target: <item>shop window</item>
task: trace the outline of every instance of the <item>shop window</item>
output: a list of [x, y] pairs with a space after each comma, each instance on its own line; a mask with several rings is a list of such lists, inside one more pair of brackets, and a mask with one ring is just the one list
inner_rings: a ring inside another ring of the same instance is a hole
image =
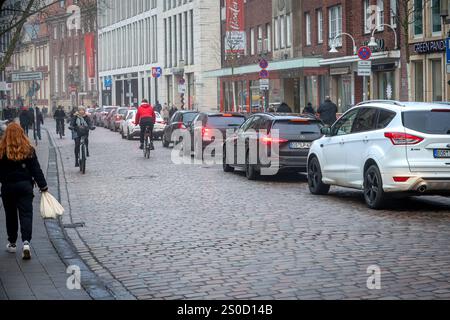
[[415, 101], [419, 102], [423, 102], [424, 100], [424, 76], [423, 63], [424, 62], [420, 61], [418, 62], [414, 62], [414, 78], [415, 84], [414, 88], [415, 94]]
[[432, 60], [431, 62], [432, 78], [432, 101], [443, 101], [442, 82], [443, 84], [442, 71], [442, 64], [441, 60]]

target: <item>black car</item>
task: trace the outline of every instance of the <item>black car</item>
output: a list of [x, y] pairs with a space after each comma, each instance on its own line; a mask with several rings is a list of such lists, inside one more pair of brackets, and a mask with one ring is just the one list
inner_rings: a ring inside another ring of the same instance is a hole
[[172, 135], [175, 130], [186, 130], [190, 125], [194, 119], [198, 115], [198, 111], [179, 111], [174, 114], [165, 128], [162, 137], [162, 143], [165, 148], [169, 147], [170, 143], [175, 143], [172, 140]]
[[[268, 157], [275, 157], [279, 159], [279, 171], [306, 172], [307, 164], [307, 158], [312, 142], [321, 137], [322, 122], [312, 116], [291, 114], [290, 115], [280, 114], [267, 114], [265, 113], [252, 115], [237, 131], [233, 137], [228, 138], [224, 145], [223, 154], [223, 170], [226, 172], [233, 172], [235, 168], [240, 168], [245, 169], [246, 175], [249, 180], [253, 180], [257, 178], [262, 168], [270, 167], [270, 163], [260, 160], [260, 149], [262, 145], [267, 145], [266, 151]], [[275, 143], [279, 144], [279, 155], [272, 155], [270, 145]], [[227, 156], [226, 151], [234, 147], [234, 156]], [[252, 151], [251, 146], [257, 146], [257, 151]], [[278, 130], [278, 136], [274, 130]]]
[[[191, 152], [195, 151], [199, 152], [205, 150], [205, 148], [217, 139], [222, 142], [226, 140], [227, 136], [227, 133], [235, 131], [245, 122], [246, 118], [243, 114], [237, 113], [199, 113], [188, 129], [191, 137]], [[214, 136], [220, 132], [221, 137]]]

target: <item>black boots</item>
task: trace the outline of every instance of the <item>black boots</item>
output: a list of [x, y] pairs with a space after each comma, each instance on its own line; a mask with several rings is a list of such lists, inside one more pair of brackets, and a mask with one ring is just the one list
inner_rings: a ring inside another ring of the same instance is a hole
[[80, 167], [78, 158], [77, 158], [75, 163], [75, 167], [77, 168]]

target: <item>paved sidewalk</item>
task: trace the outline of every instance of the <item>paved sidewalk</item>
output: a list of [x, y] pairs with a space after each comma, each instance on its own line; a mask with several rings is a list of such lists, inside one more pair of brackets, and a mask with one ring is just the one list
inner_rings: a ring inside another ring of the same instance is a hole
[[[34, 215], [32, 249], [32, 260], [24, 262], [21, 258], [21, 245], [18, 241], [18, 251], [16, 255], [9, 254], [5, 251], [7, 240], [5, 218], [3, 207], [0, 202], [0, 300], [89, 300], [90, 296], [83, 290], [68, 290], [66, 286], [66, 281], [70, 274], [66, 274], [66, 267], [55, 250], [50, 240], [43, 220], [40, 216], [39, 208], [40, 198], [39, 192], [35, 189]], [[47, 133], [43, 129], [42, 136], [43, 140], [41, 141], [37, 149], [39, 160], [44, 173], [47, 174], [47, 170], [49, 155], [49, 143]], [[55, 189], [49, 192], [55, 193]]]

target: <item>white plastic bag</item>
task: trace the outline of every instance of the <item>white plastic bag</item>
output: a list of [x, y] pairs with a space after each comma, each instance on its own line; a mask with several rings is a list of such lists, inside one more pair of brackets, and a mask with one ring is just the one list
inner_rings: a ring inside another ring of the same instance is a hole
[[65, 210], [64, 209], [58, 201], [48, 192], [42, 192], [41, 197], [40, 209], [42, 218], [47, 219], [55, 219], [59, 216], [63, 215], [63, 214]]

